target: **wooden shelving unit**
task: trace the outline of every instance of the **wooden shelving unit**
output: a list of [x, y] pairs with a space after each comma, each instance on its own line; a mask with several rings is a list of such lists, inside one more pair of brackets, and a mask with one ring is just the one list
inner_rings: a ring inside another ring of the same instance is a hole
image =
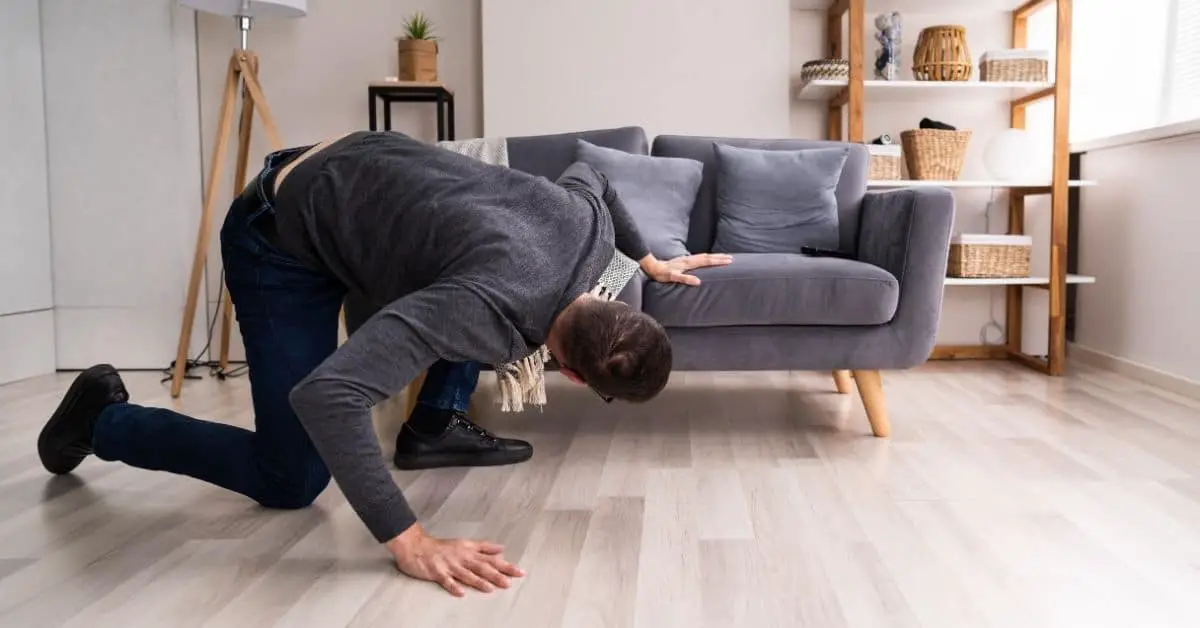
[[[1008, 234], [1025, 233], [1025, 198], [1037, 195], [1049, 195], [1051, 208], [1050, 263], [1049, 276], [1014, 279], [946, 279], [946, 286], [1005, 286], [1007, 293], [1005, 345], [938, 346], [930, 359], [1010, 359], [1053, 376], [1064, 374], [1066, 345], [1066, 285], [1094, 283], [1095, 278], [1067, 274], [1068, 189], [1096, 184], [1091, 181], [1069, 181], [1069, 149], [1068, 140], [1070, 93], [1072, 0], [974, 0], [970, 3], [939, 0], [792, 0], [793, 8], [826, 11], [827, 56], [849, 59], [848, 80], [814, 80], [794, 85], [795, 99], [825, 102], [828, 110], [827, 139], [862, 142], [865, 103], [869, 100], [896, 102], [938, 100], [966, 101], [990, 100], [1009, 103], [1011, 128], [1025, 128], [1026, 107], [1045, 98], [1054, 100], [1053, 163], [1051, 181], [1012, 182], [996, 181], [870, 181], [868, 187], [940, 186], [950, 188], [1005, 188], [1009, 193]], [[1055, 10], [1057, 19], [1054, 74], [1050, 83], [981, 82], [975, 79], [962, 82], [893, 81], [867, 80], [864, 74], [866, 10], [879, 11], [940, 12], [1003, 11], [1011, 12], [1011, 48], [1026, 48], [1028, 17], [1042, 10]], [[1026, 288], [1049, 290], [1049, 343], [1046, 357], [1022, 353], [1023, 297]]]

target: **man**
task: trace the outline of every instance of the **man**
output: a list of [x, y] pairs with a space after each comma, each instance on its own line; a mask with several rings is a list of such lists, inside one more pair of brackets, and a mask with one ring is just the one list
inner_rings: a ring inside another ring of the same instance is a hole
[[[569, 379], [592, 387], [601, 396], [637, 402], [652, 398], [667, 384], [672, 354], [664, 329], [646, 314], [590, 294], [617, 249], [636, 260], [653, 280], [696, 284], [687, 269], [730, 262], [727, 256], [691, 256], [664, 263], [650, 254], [612, 187], [591, 167], [575, 163], [556, 181], [481, 162], [395, 133], [357, 132], [334, 140], [270, 154], [263, 170], [232, 205], [221, 232], [222, 256], [246, 351], [255, 415], [255, 431], [194, 419], [172, 411], [133, 405], [116, 371], [102, 364], [80, 374], [39, 436], [38, 449], [43, 465], [53, 473], [69, 473], [89, 454], [143, 468], [188, 475], [240, 493], [272, 508], [306, 508], [334, 477], [354, 510], [406, 575], [437, 582], [454, 595], [463, 595], [465, 585], [487, 592], [522, 574], [493, 543], [431, 537], [425, 532], [390, 475], [373, 430], [369, 409], [430, 369], [422, 406], [397, 440], [405, 453], [396, 460], [411, 467], [514, 462], [530, 456], [529, 444], [498, 439], [461, 414], [477, 378], [477, 363], [500, 364], [522, 359], [545, 344]], [[338, 347], [338, 313], [348, 292], [379, 308]]]

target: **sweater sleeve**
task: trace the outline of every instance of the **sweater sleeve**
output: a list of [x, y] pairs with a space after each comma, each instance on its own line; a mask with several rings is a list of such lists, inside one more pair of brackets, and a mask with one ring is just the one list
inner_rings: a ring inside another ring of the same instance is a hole
[[601, 199], [607, 207], [611, 217], [614, 229], [614, 244], [619, 251], [634, 260], [639, 261], [650, 253], [632, 217], [618, 193], [607, 177], [588, 164], [578, 161], [571, 164], [558, 179], [560, 184], [580, 186], [589, 189]]
[[415, 523], [417, 518], [388, 471], [369, 412], [374, 405], [400, 391], [422, 371], [440, 358], [453, 361], [505, 361], [511, 357], [515, 330], [485, 298], [467, 284], [446, 282], [434, 285], [401, 298], [376, 312], [339, 348], [291, 391], [290, 401], [298, 417], [352, 508], [379, 542], [390, 540]]
[[603, 185], [603, 200], [608, 207], [613, 220], [615, 246], [621, 252], [635, 261], [639, 261], [650, 253], [633, 219], [616, 190], [604, 175], [600, 174]]

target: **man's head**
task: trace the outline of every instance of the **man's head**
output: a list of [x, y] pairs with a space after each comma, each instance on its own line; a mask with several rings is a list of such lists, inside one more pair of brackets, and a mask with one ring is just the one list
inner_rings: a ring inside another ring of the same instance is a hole
[[666, 385], [672, 366], [672, 349], [664, 328], [653, 318], [622, 303], [585, 296], [578, 299], [562, 312], [554, 323], [547, 343], [564, 373], [574, 381], [588, 385], [602, 396], [634, 402], [646, 401], [657, 395]]

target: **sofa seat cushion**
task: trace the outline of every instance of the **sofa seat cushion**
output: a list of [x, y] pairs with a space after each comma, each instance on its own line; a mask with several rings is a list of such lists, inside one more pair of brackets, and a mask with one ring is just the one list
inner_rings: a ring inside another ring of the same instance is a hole
[[684, 328], [765, 325], [815, 325], [864, 326], [886, 324], [898, 308], [899, 287], [897, 279], [884, 269], [866, 263], [845, 259], [784, 253], [737, 253], [730, 265], [691, 271], [703, 281], [699, 287], [646, 281], [643, 296], [643, 309], [666, 327]]

